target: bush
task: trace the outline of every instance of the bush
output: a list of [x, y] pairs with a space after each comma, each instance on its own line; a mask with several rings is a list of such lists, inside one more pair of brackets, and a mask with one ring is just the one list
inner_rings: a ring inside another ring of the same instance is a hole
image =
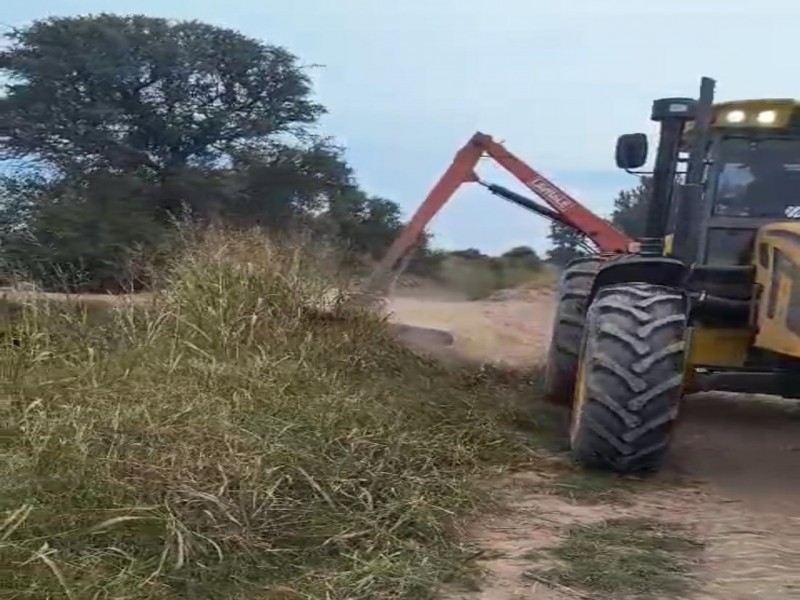
[[446, 286], [464, 293], [471, 300], [485, 299], [498, 290], [536, 286], [543, 278], [544, 267], [537, 257], [521, 256], [508, 253], [501, 257], [476, 256], [471, 249], [454, 253], [440, 264], [436, 278]]
[[232, 236], [212, 231], [188, 246], [164, 274], [164, 290], [146, 299], [114, 303], [111, 308], [27, 300], [6, 314], [7, 330], [0, 337], [0, 427], [4, 459], [0, 465], [0, 590], [14, 598], [125, 598], [155, 600], [185, 598], [329, 598], [368, 599], [429, 597], [436, 584], [454, 573], [461, 557], [452, 519], [478, 500], [471, 483], [486, 465], [506, 463], [523, 448], [509, 425], [515, 410], [496, 399], [529, 392], [514, 377], [499, 383], [483, 375], [452, 371], [415, 356], [390, 340], [383, 319], [349, 303], [347, 281], [336, 279], [331, 256], [301, 246], [277, 247], [255, 233]]

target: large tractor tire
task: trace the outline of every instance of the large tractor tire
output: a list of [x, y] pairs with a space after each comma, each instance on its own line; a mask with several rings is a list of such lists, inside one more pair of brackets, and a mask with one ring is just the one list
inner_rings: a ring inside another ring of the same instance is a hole
[[572, 401], [585, 316], [585, 304], [591, 289], [593, 280], [604, 260], [601, 256], [591, 256], [576, 260], [567, 266], [561, 277], [557, 298], [557, 306], [544, 377], [544, 398], [550, 402], [570, 407]]
[[659, 470], [668, 451], [684, 385], [688, 302], [681, 293], [671, 288], [648, 284], [628, 283], [600, 289], [587, 312], [571, 422], [570, 441], [574, 458], [586, 467], [604, 469], [626, 474], [643, 474]]

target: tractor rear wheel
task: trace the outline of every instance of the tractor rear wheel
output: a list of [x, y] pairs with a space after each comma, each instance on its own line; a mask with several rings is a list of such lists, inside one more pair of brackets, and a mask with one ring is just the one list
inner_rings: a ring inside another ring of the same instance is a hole
[[585, 466], [630, 474], [653, 472], [660, 468], [668, 450], [683, 391], [688, 307], [684, 295], [672, 288], [648, 284], [630, 283], [605, 287], [598, 292], [587, 312], [571, 422], [571, 445], [574, 458]]
[[591, 289], [594, 277], [604, 261], [603, 257], [591, 256], [576, 260], [567, 266], [561, 277], [557, 299], [557, 311], [555, 316], [544, 378], [544, 396], [549, 402], [569, 406], [572, 400], [584, 323], [585, 303]]

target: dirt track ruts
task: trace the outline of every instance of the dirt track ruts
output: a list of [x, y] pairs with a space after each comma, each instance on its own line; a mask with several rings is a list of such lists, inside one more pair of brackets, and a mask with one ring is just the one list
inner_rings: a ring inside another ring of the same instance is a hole
[[[800, 598], [800, 403], [770, 398], [707, 394], [686, 400], [667, 470], [658, 477], [670, 484], [664, 490], [638, 495], [635, 505], [624, 508], [600, 505], [583, 506], [533, 491], [535, 487], [524, 485], [526, 478], [536, 478], [536, 474], [519, 474], [509, 480], [506, 492], [509, 511], [497, 516], [486, 516], [472, 533], [474, 542], [491, 553], [492, 559], [484, 563], [490, 575], [482, 590], [451, 596], [473, 600], [558, 599], [576, 597], [568, 592], [525, 581], [522, 575], [530, 563], [523, 556], [532, 548], [551, 543], [561, 526], [575, 522], [588, 522], [623, 513], [679, 523], [691, 529], [706, 545], [695, 571], [702, 588], [690, 598], [735, 600], [757, 598], [776, 600]], [[540, 361], [549, 341], [554, 299], [550, 293], [509, 295], [498, 301], [471, 302], [408, 289], [388, 302], [394, 321], [410, 325], [448, 330], [456, 340], [453, 348], [445, 351], [463, 358], [523, 367]]]

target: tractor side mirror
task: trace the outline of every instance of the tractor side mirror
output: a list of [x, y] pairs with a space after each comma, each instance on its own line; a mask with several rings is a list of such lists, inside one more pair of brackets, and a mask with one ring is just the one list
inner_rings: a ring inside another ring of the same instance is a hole
[[630, 170], [638, 168], [644, 165], [647, 159], [648, 149], [648, 140], [646, 134], [639, 133], [621, 135], [617, 141], [615, 156], [617, 166], [622, 169]]

